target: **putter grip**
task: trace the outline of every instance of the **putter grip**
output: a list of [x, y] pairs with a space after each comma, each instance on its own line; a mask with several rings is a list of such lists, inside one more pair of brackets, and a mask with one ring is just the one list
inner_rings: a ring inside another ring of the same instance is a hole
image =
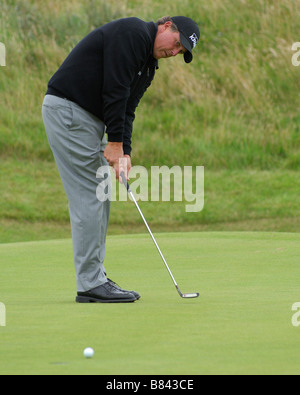
[[124, 186], [126, 187], [128, 192], [130, 191], [130, 187], [125, 177], [125, 176], [124, 172], [121, 172], [120, 176], [121, 176]]

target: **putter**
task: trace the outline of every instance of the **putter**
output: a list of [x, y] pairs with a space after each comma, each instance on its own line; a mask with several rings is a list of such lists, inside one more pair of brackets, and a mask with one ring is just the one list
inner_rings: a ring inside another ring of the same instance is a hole
[[125, 177], [125, 176], [124, 172], [121, 172], [120, 176], [121, 176], [124, 186], [126, 187], [129, 194], [131, 198], [135, 204], [145, 224], [147, 229], [150, 234], [153, 241], [168, 271], [175, 286], [177, 291], [179, 294], [181, 298], [197, 298], [199, 297], [199, 293], [185, 293], [183, 294], [180, 290], [176, 281], [164, 257], [161, 251], [151, 230], [139, 206]]

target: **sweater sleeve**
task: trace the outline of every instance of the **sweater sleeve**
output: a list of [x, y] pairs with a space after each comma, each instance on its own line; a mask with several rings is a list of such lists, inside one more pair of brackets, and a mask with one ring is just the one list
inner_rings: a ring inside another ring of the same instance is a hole
[[152, 74], [149, 79], [147, 84], [143, 86], [142, 90], [138, 92], [134, 95], [130, 97], [127, 103], [124, 130], [123, 141], [123, 145], [124, 153], [128, 155], [131, 155], [132, 148], [131, 147], [131, 140], [133, 127], [133, 123], [135, 119], [135, 113], [136, 109], [138, 106], [141, 99], [151, 84], [151, 82], [153, 79], [155, 71], [154, 72], [154, 68]]
[[127, 103], [130, 96], [130, 87], [142, 63], [141, 61], [147, 57], [147, 47], [145, 38], [142, 33], [135, 27], [127, 26], [127, 29], [118, 27], [117, 31], [113, 31], [111, 35], [107, 31], [104, 37], [103, 60], [104, 63], [103, 68], [104, 72], [103, 79], [103, 89], [102, 93], [103, 103], [104, 121], [107, 127], [108, 141], [113, 142], [123, 142], [124, 138], [124, 131], [126, 120]]

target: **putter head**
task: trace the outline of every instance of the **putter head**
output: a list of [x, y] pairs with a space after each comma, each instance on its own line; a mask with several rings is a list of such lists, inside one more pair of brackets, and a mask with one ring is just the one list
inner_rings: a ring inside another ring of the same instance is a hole
[[188, 293], [186, 294], [181, 294], [181, 297], [184, 298], [197, 298], [201, 295], [198, 293]]
[[183, 298], [198, 298], [200, 296], [199, 293], [188, 293], [182, 294], [182, 293], [179, 288], [177, 284], [176, 283], [176, 288], [178, 292], [182, 299]]

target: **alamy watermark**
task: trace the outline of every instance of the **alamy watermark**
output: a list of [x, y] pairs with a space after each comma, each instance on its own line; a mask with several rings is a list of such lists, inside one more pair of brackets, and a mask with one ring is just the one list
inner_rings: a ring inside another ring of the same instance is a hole
[[[194, 168], [191, 166], [184, 166], [183, 170], [180, 166], [173, 166], [171, 169], [166, 166], [153, 166], [148, 170], [142, 166], [133, 166], [130, 172], [130, 187], [137, 201], [139, 201], [186, 202], [185, 211], [189, 213], [201, 212], [204, 207], [204, 166], [198, 166]], [[96, 193], [99, 201], [128, 201], [128, 196], [126, 189], [123, 185], [117, 182], [109, 166], [101, 166], [98, 170], [96, 176], [99, 181]]]
[[5, 45], [1, 42], [0, 43], [0, 66], [6, 66], [6, 49]]
[[296, 51], [292, 57], [292, 62], [293, 66], [297, 67], [300, 66], [300, 42], [294, 42], [292, 46], [292, 51]]
[[6, 308], [4, 304], [0, 302], [0, 327], [5, 327], [6, 325]]
[[296, 311], [296, 312], [292, 317], [292, 325], [295, 327], [299, 327], [300, 325], [300, 302], [297, 302], [292, 305], [292, 311]]

